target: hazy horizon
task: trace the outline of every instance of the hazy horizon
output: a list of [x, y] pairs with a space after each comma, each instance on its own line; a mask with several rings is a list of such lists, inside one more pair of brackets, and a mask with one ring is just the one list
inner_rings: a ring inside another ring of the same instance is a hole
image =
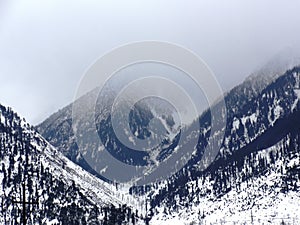
[[0, 1], [0, 103], [11, 107], [32, 124], [37, 124], [41, 122], [53, 113], [72, 102], [80, 80], [87, 68], [98, 58], [113, 48], [130, 42], [148, 40], [166, 41], [184, 46], [197, 54], [205, 61], [215, 74], [223, 90], [227, 91], [241, 82], [249, 75], [257, 70], [275, 56], [287, 48], [300, 50], [299, 12], [300, 1], [251, 1], [245, 2], [234, 0], [223, 2], [214, 0], [210, 1], [187, 2], [177, 1], [153, 1], [149, 2], [133, 1], [111, 1], [107, 2], [89, 1], [37, 1], [33, 0], [25, 1], [4, 1]]

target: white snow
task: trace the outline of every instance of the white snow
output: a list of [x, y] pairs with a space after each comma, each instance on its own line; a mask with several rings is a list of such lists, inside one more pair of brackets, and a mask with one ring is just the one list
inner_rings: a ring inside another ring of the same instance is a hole
[[[278, 119], [279, 119], [281, 115], [284, 111], [282, 107], [277, 103], [275, 107], [273, 108], [271, 108], [269, 109], [268, 118], [269, 121], [271, 125], [272, 127]], [[272, 112], [274, 117], [272, 120]]]
[[300, 99], [300, 89], [294, 89], [295, 94], [296, 94], [298, 99]]
[[[281, 165], [285, 165], [291, 168], [300, 165], [299, 157], [296, 157], [284, 163], [288, 159], [278, 159], [275, 164], [269, 167], [266, 173], [260, 176], [252, 178], [246, 182], [242, 182], [239, 189], [234, 188], [222, 197], [218, 198], [210, 196], [199, 197], [199, 202], [194, 201], [187, 207], [183, 205], [177, 209], [175, 211], [169, 210], [165, 211], [162, 205], [158, 210], [158, 212], [151, 221], [150, 224], [203, 224], [253, 224], [257, 225], [264, 224], [280, 224], [283, 219], [286, 224], [299, 224], [300, 218], [300, 192], [291, 190], [286, 193], [282, 192], [280, 186], [282, 182], [282, 175], [280, 171]], [[260, 152], [256, 157], [269, 156], [270, 152], [276, 150], [285, 144], [289, 144], [289, 140], [285, 141], [282, 140], [275, 145]], [[191, 194], [191, 190], [190, 186], [195, 185], [196, 181], [191, 181], [186, 186]], [[205, 180], [204, 185], [200, 189], [206, 188], [209, 190], [210, 183]], [[202, 214], [206, 217], [201, 218]], [[268, 162], [271, 159], [267, 158]]]
[[233, 129], [234, 132], [236, 130], [239, 129], [240, 123], [239, 119], [235, 118], [232, 125]]
[[276, 120], [278, 119], [283, 111], [283, 108], [281, 106], [277, 105], [274, 110], [274, 112]]
[[0, 123], [4, 124], [5, 120], [5, 118], [0, 112]]

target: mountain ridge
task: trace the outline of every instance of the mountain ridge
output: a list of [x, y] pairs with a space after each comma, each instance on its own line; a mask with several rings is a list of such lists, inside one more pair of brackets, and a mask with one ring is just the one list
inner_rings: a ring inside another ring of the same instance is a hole
[[[232, 195], [232, 189], [240, 186], [244, 186], [241, 196], [247, 194], [248, 182], [252, 179], [260, 179], [267, 183], [269, 175], [262, 172], [268, 167], [273, 168], [277, 176], [276, 182], [285, 183], [284, 178], [285, 173], [276, 172], [274, 165], [286, 163], [279, 158], [295, 155], [297, 161], [298, 154], [298, 118], [300, 106], [298, 95], [295, 91], [296, 77], [300, 72], [300, 67], [297, 66], [272, 79], [266, 79], [266, 83], [258, 86], [249, 79], [231, 90], [224, 96], [227, 107], [227, 125], [224, 138], [220, 152], [214, 163], [203, 172], [199, 171], [197, 167], [207, 143], [207, 139], [210, 134], [210, 109], [203, 113], [199, 118], [201, 131], [197, 147], [197, 153], [184, 168], [175, 175], [166, 180], [148, 187], [134, 187], [131, 191], [136, 194], [141, 194], [147, 197], [150, 204], [150, 210], [148, 214], [153, 217], [152, 224], [172, 221], [173, 217], [178, 217], [184, 211], [193, 211], [190, 207], [194, 207], [193, 198], [202, 200], [212, 207], [225, 196]], [[70, 119], [71, 111], [70, 107], [64, 109], [64, 116], [60, 116], [57, 120], [53, 118], [47, 122], [51, 127], [41, 124], [37, 129], [45, 134], [45, 126], [52, 135], [45, 135], [53, 144], [72, 150], [72, 146], [66, 141], [73, 141], [72, 136], [65, 135], [61, 143], [54, 138], [71, 129]], [[202, 223], [206, 218], [219, 216], [217, 214], [204, 212], [198, 207], [194, 214], [184, 214], [194, 218], [194, 223]], [[297, 190], [299, 181], [289, 177], [286, 183], [293, 183], [287, 185], [289, 192], [296, 184]], [[54, 123], [63, 123], [67, 121], [66, 129], [58, 129]], [[277, 188], [284, 189], [284, 186], [269, 186], [270, 193]], [[298, 191], [292, 192], [291, 196], [298, 200]], [[225, 160], [232, 156], [233, 160], [227, 165]], [[176, 145], [165, 150], [171, 152]], [[243, 213], [250, 213], [249, 206]], [[287, 142], [295, 142], [290, 148]], [[197, 188], [194, 183], [190, 189], [192, 182], [197, 182]], [[251, 193], [248, 199], [255, 198]], [[225, 216], [234, 216], [234, 212]], [[218, 141], [218, 136], [211, 135]], [[202, 215], [198, 218], [199, 209]], [[260, 152], [268, 152], [264, 156]], [[202, 187], [203, 191], [195, 191]], [[219, 107], [217, 103], [212, 107]], [[285, 146], [281, 148], [278, 143]], [[240, 222], [236, 218], [235, 223]], [[289, 162], [294, 159], [288, 158]], [[189, 221], [188, 216], [184, 218]], [[212, 222], [211, 218], [206, 220]], [[288, 137], [293, 134], [293, 138]], [[290, 125], [293, 129], [289, 130]], [[259, 190], [262, 187], [258, 185]]]

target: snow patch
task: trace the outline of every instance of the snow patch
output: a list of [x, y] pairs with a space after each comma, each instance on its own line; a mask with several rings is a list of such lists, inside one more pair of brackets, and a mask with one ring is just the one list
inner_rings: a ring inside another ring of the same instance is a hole
[[239, 129], [240, 123], [239, 119], [235, 118], [232, 125], [233, 129], [231, 130], [235, 131], [235, 130]]
[[294, 91], [298, 99], [300, 99], [300, 89], [294, 89]]

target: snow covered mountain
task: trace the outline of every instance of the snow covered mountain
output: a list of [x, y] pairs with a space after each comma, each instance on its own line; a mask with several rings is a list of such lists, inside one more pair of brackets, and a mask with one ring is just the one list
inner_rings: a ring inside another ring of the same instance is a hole
[[[166, 224], [179, 220], [179, 224], [204, 223], [228, 224], [232, 223], [241, 224], [260, 224], [265, 223], [278, 224], [284, 221], [293, 224], [299, 223], [300, 215], [298, 211], [300, 195], [299, 191], [300, 183], [300, 150], [299, 146], [300, 124], [299, 84], [300, 68], [295, 67], [273, 81], [257, 94], [249, 89], [248, 82], [237, 87], [227, 94], [225, 98], [227, 106], [227, 126], [223, 143], [220, 152], [215, 161], [204, 171], [198, 170], [198, 159], [191, 160], [188, 166], [175, 176], [153, 188], [148, 195], [150, 199], [154, 216], [152, 220], [153, 224], [161, 224], [167, 220]], [[198, 148], [198, 152], [201, 152], [202, 148]]]
[[288, 47], [279, 52], [266, 63], [260, 67], [255, 71], [245, 80], [244, 84], [248, 82], [251, 86], [255, 87], [256, 93], [258, 94], [267, 86], [272, 82], [276, 80], [276, 79], [287, 71], [293, 69], [295, 66], [300, 65], [300, 60], [299, 49], [295, 48]]
[[[175, 175], [164, 181], [147, 187], [133, 187], [132, 192], [144, 195], [149, 203], [148, 214], [151, 218], [150, 224], [183, 224], [263, 224], [279, 224], [283, 222], [294, 224], [300, 223], [298, 210], [300, 196], [299, 191], [300, 165], [299, 161], [300, 109], [300, 94], [299, 87], [300, 67], [281, 71], [290, 68], [290, 64], [276, 68], [270, 65], [274, 70], [265, 69], [253, 75], [244, 82], [227, 93], [225, 97], [227, 118], [221, 113], [221, 120], [226, 119], [227, 123], [224, 140], [220, 139], [218, 131], [210, 135], [216, 140], [221, 142], [221, 149], [215, 161], [204, 171], [199, 169], [204, 148], [211, 130], [211, 120], [210, 109], [203, 113], [195, 123], [200, 123], [199, 138], [197, 146], [197, 151], [187, 165]], [[90, 172], [94, 172], [79, 154], [72, 129], [72, 109], [70, 105], [50, 117], [37, 128], [42, 135], [69, 158]], [[106, 140], [107, 146], [121, 153], [122, 148], [113, 133], [108, 119], [110, 115], [104, 110], [96, 115], [97, 123], [101, 125], [101, 121], [105, 122], [99, 130], [99, 135]], [[132, 121], [134, 131], [138, 131], [137, 135], [148, 135], [147, 123], [154, 115], [147, 107], [137, 108]], [[177, 147], [176, 135], [162, 151], [169, 155]], [[85, 129], [88, 133], [88, 125], [83, 120], [80, 129]], [[133, 156], [139, 163], [144, 156]], [[193, 131], [193, 125], [187, 131]], [[219, 107], [218, 102], [212, 107]], [[89, 149], [94, 145], [90, 142]], [[220, 111], [225, 109], [216, 109]]]
[[[152, 203], [156, 202], [152, 212], [154, 216], [151, 220], [152, 224], [168, 224], [171, 222], [181, 224], [233, 224], [281, 224], [283, 220], [287, 224], [298, 224], [300, 220], [300, 215], [298, 211], [300, 204], [300, 153], [299, 149], [300, 143], [300, 113], [299, 112], [289, 118], [296, 126], [290, 126], [286, 135], [279, 141], [270, 147], [256, 151], [254, 145], [245, 147], [240, 151], [246, 151], [223, 160], [219, 159], [211, 168], [204, 173], [195, 177], [192, 171], [188, 181], [182, 185], [178, 185], [183, 179], [179, 176], [162, 184], [148, 194], [152, 198], [157, 194]], [[289, 125], [291, 125], [291, 122], [283, 121]], [[277, 131], [269, 135], [276, 135]]]
[[[1, 161], [0, 174], [1, 185], [0, 190], [0, 202], [1, 206], [0, 215], [0, 224], [20, 224], [23, 220], [24, 214], [26, 218], [26, 224], [123, 224], [139, 224], [141, 220], [138, 216], [139, 203], [132, 197], [118, 189], [113, 185], [100, 180], [73, 163], [52, 146], [32, 127], [9, 108], [0, 105], [0, 157]], [[23, 211], [23, 205], [15, 202], [23, 202], [23, 189], [25, 185], [25, 197], [26, 202], [32, 202], [37, 204], [26, 205], [25, 215]]]
[[[88, 141], [84, 144], [84, 148], [79, 151], [72, 125], [72, 104], [69, 105], [55, 113], [38, 126], [37, 129], [47, 140], [67, 157], [74, 162], [89, 172], [99, 177], [104, 180], [110, 181], [95, 171], [91, 167], [85, 160], [85, 154], [94, 154], [98, 148], [104, 147], [117, 159], [131, 165], [142, 166], [161, 160], [166, 153], [162, 151], [158, 153], [156, 158], [152, 157], [147, 151], [138, 151], [129, 147], [122, 143], [117, 136], [112, 123], [112, 116], [109, 109], [111, 107], [114, 95], [113, 92], [106, 95], [104, 102], [96, 102], [95, 123], [97, 127], [97, 135], [101, 140], [101, 145], [94, 140], [90, 140], [93, 125], [86, 118], [94, 116], [91, 113], [81, 118], [76, 124], [76, 130], [80, 135], [84, 135]], [[156, 98], [150, 98], [140, 102], [136, 103], [130, 112], [129, 119], [130, 125], [129, 130], [125, 130], [125, 133], [132, 133], [137, 138], [142, 140], [148, 138], [147, 141], [155, 143], [156, 139], [157, 133], [149, 128], [150, 121], [155, 118], [157, 123], [155, 127], [162, 127], [165, 132], [161, 149], [165, 149], [174, 145], [175, 139], [179, 132], [179, 127], [176, 118], [173, 114], [173, 108]], [[78, 101], [82, 102], [82, 107], [90, 108], [86, 112], [91, 112], [94, 110], [90, 102], [94, 95], [99, 94], [97, 89], [80, 98]], [[121, 125], [129, 115], [122, 114], [117, 117], [118, 127], [126, 127], [125, 125]], [[132, 139], [128, 136], [126, 141], [132, 143]], [[153, 144], [149, 143], [150, 147]]]

